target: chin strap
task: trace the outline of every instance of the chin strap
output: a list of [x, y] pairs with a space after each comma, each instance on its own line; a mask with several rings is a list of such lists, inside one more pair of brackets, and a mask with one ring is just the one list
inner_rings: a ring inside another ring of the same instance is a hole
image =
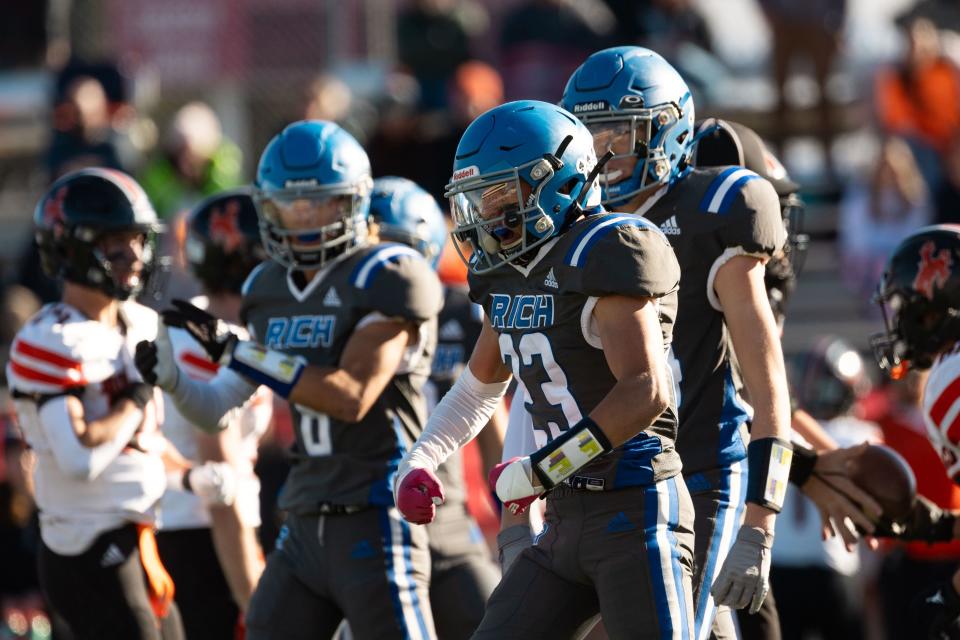
[[576, 200], [569, 208], [560, 232], [567, 230], [578, 218], [584, 214], [583, 205], [590, 190], [591, 186], [604, 169], [606, 164], [616, 155], [608, 149], [598, 160], [594, 167], [587, 176], [582, 189]]

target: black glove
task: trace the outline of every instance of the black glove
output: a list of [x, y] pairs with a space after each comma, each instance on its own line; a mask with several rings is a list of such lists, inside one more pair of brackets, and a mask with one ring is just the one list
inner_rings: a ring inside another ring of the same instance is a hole
[[142, 378], [148, 383], [152, 385], [156, 385], [157, 379], [155, 368], [158, 362], [157, 347], [154, 342], [145, 340], [139, 342], [136, 346], [134, 358], [134, 363]]
[[128, 385], [115, 394], [113, 398], [113, 405], [124, 399], [130, 399], [139, 409], [143, 410], [146, 406], [154, 397], [154, 389], [153, 385], [142, 382], [137, 382]]
[[885, 518], [878, 524], [874, 533], [875, 537], [892, 537], [907, 541], [944, 542], [954, 539], [955, 514], [938, 506], [923, 496], [918, 495], [909, 515], [900, 522], [892, 522]]
[[915, 598], [910, 607], [914, 625], [918, 632], [917, 637], [932, 640], [960, 640], [960, 597], [955, 590], [951, 580], [937, 584], [922, 592]]
[[185, 329], [204, 349], [213, 362], [221, 363], [225, 355], [229, 356], [238, 340], [237, 336], [227, 330], [223, 322], [214, 316], [186, 301], [176, 299], [171, 302], [175, 308], [162, 311], [161, 315], [165, 325]]

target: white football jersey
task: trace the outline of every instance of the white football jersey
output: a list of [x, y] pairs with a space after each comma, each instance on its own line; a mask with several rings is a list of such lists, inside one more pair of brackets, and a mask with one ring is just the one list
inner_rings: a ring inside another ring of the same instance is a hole
[[148, 418], [138, 437], [141, 449], [130, 448], [126, 443], [115, 443], [119, 452], [99, 473], [88, 478], [66, 471], [52, 454], [50, 426], [41, 424], [38, 411], [45, 398], [74, 394], [82, 401], [85, 420], [94, 421], [108, 414], [113, 396], [130, 382], [141, 380], [133, 362], [134, 347], [139, 341], [155, 339], [158, 319], [155, 312], [132, 301], [121, 302], [122, 331], [86, 317], [74, 308], [64, 303], [47, 304], [23, 326], [12, 344], [7, 371], [9, 385], [19, 398], [14, 401], [25, 438], [37, 455], [34, 477], [43, 540], [55, 552], [71, 555], [81, 553], [102, 533], [130, 521], [153, 522], [154, 509], [165, 488], [165, 473], [160, 453], [164, 444], [157, 427], [156, 408], [149, 404], [145, 412]]
[[[260, 525], [259, 496], [259, 482], [254, 472], [259, 440], [268, 428], [272, 417], [272, 394], [267, 387], [262, 386], [241, 408], [233, 412], [228, 429], [237, 430], [241, 444], [239, 463], [232, 461], [238, 480], [237, 504], [243, 523], [254, 528]], [[211, 522], [208, 510], [197, 496], [184, 490], [168, 489], [162, 499], [159, 520], [160, 529], [167, 530], [210, 527]], [[220, 376], [236, 376], [236, 372], [220, 368], [208, 358], [202, 347], [184, 330], [170, 327], [168, 332], [175, 359], [181, 372], [196, 380], [208, 382]], [[204, 433], [192, 425], [177, 409], [171, 398], [164, 393], [164, 419], [162, 427], [163, 434], [185, 458], [196, 463], [201, 462], [198, 446], [198, 437], [205, 437]], [[231, 331], [245, 338], [247, 333], [240, 327], [230, 326]]]
[[960, 348], [937, 359], [930, 371], [924, 390], [923, 399], [923, 407], [924, 419], [931, 442], [943, 459], [949, 476], [955, 478], [960, 470]]

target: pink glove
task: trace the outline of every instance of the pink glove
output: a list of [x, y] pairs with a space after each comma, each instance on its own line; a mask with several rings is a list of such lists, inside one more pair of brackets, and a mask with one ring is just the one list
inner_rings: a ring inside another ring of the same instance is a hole
[[497, 465], [490, 471], [488, 480], [491, 491], [495, 492], [503, 504], [504, 508], [514, 515], [521, 514], [543, 493], [543, 489], [533, 486], [532, 475], [529, 468], [530, 462], [529, 457], [515, 457], [508, 461]]
[[442, 504], [445, 498], [441, 482], [434, 473], [427, 469], [421, 468], [413, 468], [399, 482], [396, 493], [396, 504], [404, 519], [415, 524], [426, 524], [432, 522], [436, 513], [436, 506]]

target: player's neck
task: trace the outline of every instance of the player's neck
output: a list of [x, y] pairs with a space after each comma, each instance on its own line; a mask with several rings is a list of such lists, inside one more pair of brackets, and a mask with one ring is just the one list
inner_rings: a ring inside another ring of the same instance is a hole
[[207, 294], [209, 303], [207, 310], [211, 314], [228, 322], [236, 324], [240, 323], [240, 312], [242, 297], [238, 295], [229, 293], [220, 293], [216, 294]]
[[65, 281], [62, 300], [85, 316], [112, 328], [118, 326], [119, 308], [119, 301], [97, 290]]

